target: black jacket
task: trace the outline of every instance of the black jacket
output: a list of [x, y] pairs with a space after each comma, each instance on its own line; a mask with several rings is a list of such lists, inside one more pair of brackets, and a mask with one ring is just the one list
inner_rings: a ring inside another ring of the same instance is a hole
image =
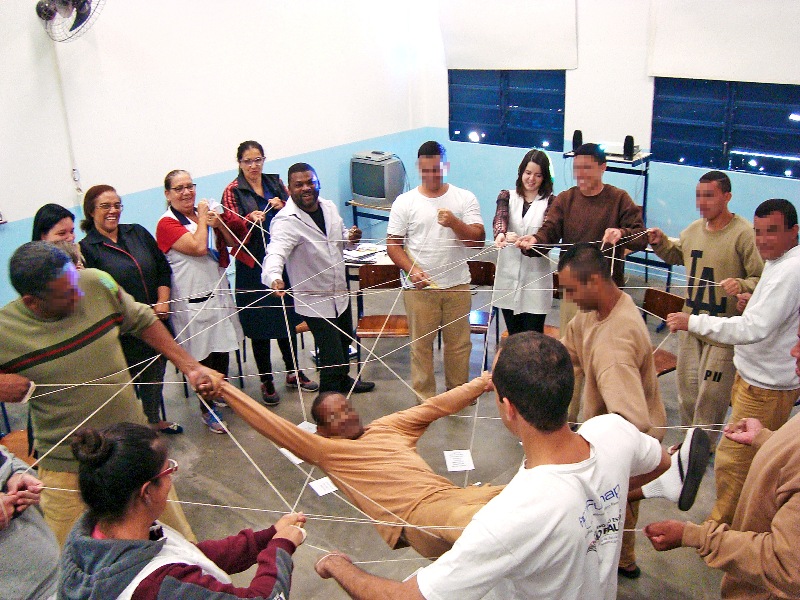
[[158, 247], [154, 238], [143, 226], [136, 224], [119, 224], [118, 229], [118, 244], [113, 242], [93, 228], [80, 243], [86, 267], [97, 268], [107, 272], [137, 301], [151, 305], [157, 302], [157, 289], [162, 286], [171, 287], [171, 269], [165, 256]]

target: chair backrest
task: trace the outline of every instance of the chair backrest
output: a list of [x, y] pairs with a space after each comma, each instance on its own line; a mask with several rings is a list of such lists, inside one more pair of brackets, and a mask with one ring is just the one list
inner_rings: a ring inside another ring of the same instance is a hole
[[400, 277], [400, 270], [396, 265], [378, 264], [362, 265], [359, 269], [359, 289], [386, 289], [399, 288], [401, 284]]
[[470, 272], [471, 280], [471, 285], [480, 286], [493, 286], [494, 284], [496, 267], [494, 263], [487, 261], [467, 261]]
[[661, 290], [653, 288], [648, 288], [645, 292], [643, 307], [644, 310], [657, 316], [663, 320], [665, 320], [668, 314], [682, 311], [684, 306], [685, 300], [683, 297]]

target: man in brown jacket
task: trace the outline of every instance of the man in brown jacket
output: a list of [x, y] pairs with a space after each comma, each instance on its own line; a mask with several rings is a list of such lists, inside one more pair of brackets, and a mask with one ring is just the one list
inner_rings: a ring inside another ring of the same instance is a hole
[[[800, 415], [796, 415], [774, 433], [763, 427], [757, 419], [747, 417], [725, 427], [725, 436], [733, 441], [752, 446], [758, 449], [747, 476], [731, 525], [708, 520], [701, 525], [673, 520], [651, 523], [643, 531], [657, 550], [663, 551], [683, 546], [695, 548], [709, 566], [722, 569], [725, 573], [722, 581], [721, 596], [724, 600], [742, 599], [759, 600], [800, 597], [800, 454]], [[800, 376], [800, 339], [790, 352], [796, 360], [795, 370]]]

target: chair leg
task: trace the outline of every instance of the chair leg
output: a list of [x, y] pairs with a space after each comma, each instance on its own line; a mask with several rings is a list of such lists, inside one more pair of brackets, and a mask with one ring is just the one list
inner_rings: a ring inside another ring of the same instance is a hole
[[2, 435], [6, 435], [11, 433], [11, 427], [9, 417], [4, 403], [0, 403], [0, 408], [2, 411], [2, 416], [3, 420], [4, 428]]
[[162, 394], [162, 396], [160, 400], [160, 405], [161, 417], [163, 421], [167, 420], [166, 414], [165, 403], [164, 399]]
[[[239, 374], [239, 383], [240, 389], [244, 389], [244, 382], [242, 364], [242, 355], [238, 349], [235, 352], [235, 353]], [[246, 348], [246, 341], [245, 346]]]

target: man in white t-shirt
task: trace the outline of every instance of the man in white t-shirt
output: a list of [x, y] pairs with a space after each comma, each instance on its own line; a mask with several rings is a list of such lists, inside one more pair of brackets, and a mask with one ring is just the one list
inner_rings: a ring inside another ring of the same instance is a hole
[[419, 148], [417, 165], [422, 183], [416, 188], [399, 196], [392, 205], [387, 230], [387, 251], [390, 258], [403, 272], [404, 301], [411, 337], [411, 365], [412, 387], [423, 400], [436, 395], [436, 383], [433, 370], [433, 344], [436, 332], [441, 328], [444, 345], [444, 366], [446, 389], [452, 389], [468, 382], [471, 345], [468, 315], [471, 309], [471, 297], [469, 292], [470, 274], [467, 263], [468, 249], [481, 247], [486, 237], [478, 201], [471, 192], [443, 182], [448, 168], [445, 149], [436, 141], [428, 141]]
[[561, 343], [534, 331], [507, 337], [496, 360], [493, 377], [498, 409], [505, 426], [522, 441], [526, 461], [506, 488], [477, 513], [450, 551], [403, 583], [370, 575], [353, 565], [345, 555], [330, 553], [317, 562], [316, 571], [324, 578], [333, 577], [355, 599], [379, 598], [440, 600], [454, 598], [465, 600], [482, 598], [488, 593], [505, 600], [536, 598], [545, 599], [612, 599], [616, 597], [617, 573], [628, 488], [653, 479], [670, 467], [670, 458], [655, 439], [642, 433], [617, 414], [602, 415], [586, 422], [576, 434], [567, 425], [567, 412], [575, 381], [568, 352]]

